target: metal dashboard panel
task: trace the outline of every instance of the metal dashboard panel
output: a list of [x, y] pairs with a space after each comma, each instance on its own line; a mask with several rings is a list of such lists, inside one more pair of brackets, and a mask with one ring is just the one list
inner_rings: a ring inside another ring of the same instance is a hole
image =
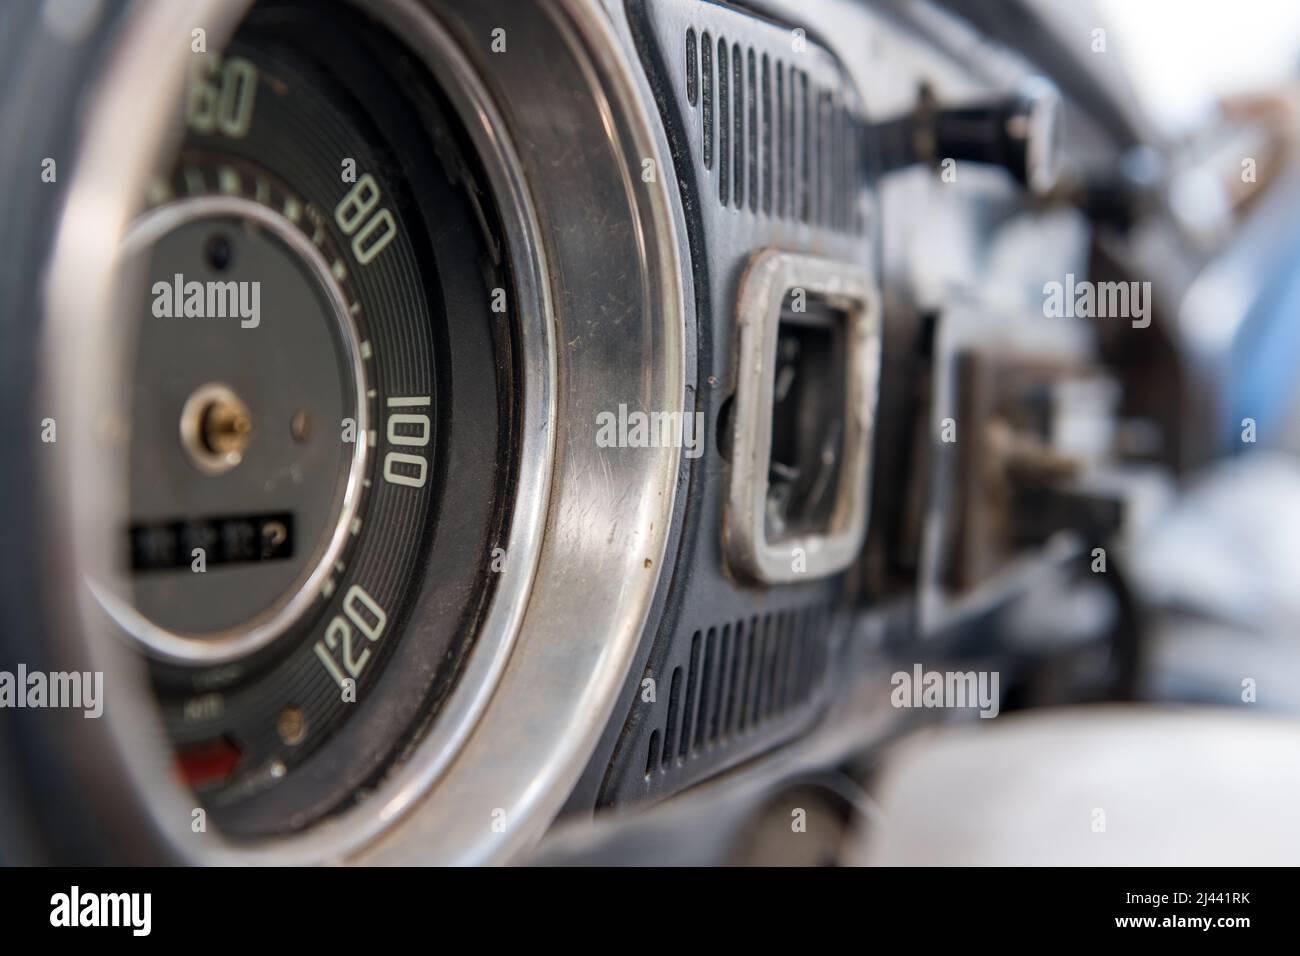
[[772, 248], [870, 267], [873, 263], [873, 200], [865, 170], [862, 102], [836, 57], [800, 28], [703, 0], [634, 0], [626, 5], [628, 21], [662, 112], [681, 188], [697, 296], [699, 379], [687, 388], [705, 424], [704, 454], [693, 462], [684, 528], [674, 573], [645, 669], [628, 684], [628, 712], [595, 798], [599, 807], [661, 798], [781, 744], [814, 722], [828, 697], [828, 665], [842, 628], [833, 608], [841, 605], [846, 575], [764, 588], [736, 578], [727, 568], [721, 543], [729, 470], [724, 434], [728, 400], [736, 388], [737, 300], [744, 269], [756, 251]]

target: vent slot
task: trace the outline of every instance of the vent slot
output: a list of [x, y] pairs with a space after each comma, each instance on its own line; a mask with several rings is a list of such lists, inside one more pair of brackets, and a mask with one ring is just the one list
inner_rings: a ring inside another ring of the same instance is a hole
[[698, 91], [699, 71], [697, 59], [698, 55], [695, 33], [693, 29], [688, 29], [687, 33], [686, 62], [686, 78], [688, 103], [693, 107], [697, 105], [698, 99]]
[[810, 108], [809, 78], [806, 72], [797, 71], [800, 81], [800, 105], [802, 133], [800, 203], [800, 217], [805, 224], [811, 221], [812, 176], [811, 171], [812, 150], [811, 145], [814, 131], [813, 114]]
[[734, 104], [733, 108], [734, 132], [733, 136], [734, 150], [734, 160], [732, 172], [735, 208], [739, 210], [743, 208], [744, 200], [745, 173], [744, 130], [744, 66], [740, 44], [733, 44], [732, 51]]
[[662, 750], [662, 765], [666, 767], [672, 762], [678, 739], [679, 715], [680, 709], [679, 705], [682, 673], [682, 669], [678, 667], [672, 673], [667, 722], [664, 733], [664, 742]]
[[730, 80], [728, 66], [728, 52], [726, 39], [720, 37], [717, 48], [718, 78], [718, 89], [719, 165], [719, 195], [722, 206], [727, 206], [730, 198]]
[[748, 84], [747, 89], [748, 115], [748, 159], [749, 181], [749, 201], [751, 212], [758, 212], [758, 143], [757, 132], [758, 122], [757, 101], [757, 76], [755, 51], [750, 46], [747, 53]]
[[702, 36], [701, 56], [702, 82], [703, 159], [706, 169], [713, 170], [714, 122], [713, 72], [712, 57], [712, 42], [710, 34], [706, 31]]
[[763, 214], [770, 216], [772, 212], [772, 94], [769, 56], [764, 52], [762, 59], [762, 123], [763, 133], [762, 137], [763, 157]]
[[688, 663], [672, 670], [668, 702], [661, 729], [657, 727], [649, 734], [646, 757], [646, 776], [649, 780], [656, 768], [665, 773], [706, 752], [749, 741], [777, 721], [797, 712], [814, 698], [825, 662], [823, 638], [829, 623], [829, 612], [825, 605], [775, 612], [700, 630], [692, 634]]
[[786, 130], [789, 125], [786, 116], [785, 67], [779, 59], [776, 64], [776, 114], [777, 126], [776, 130], [777, 148], [777, 195], [776, 214], [780, 219], [786, 216], [786, 198], [788, 165], [786, 143]]

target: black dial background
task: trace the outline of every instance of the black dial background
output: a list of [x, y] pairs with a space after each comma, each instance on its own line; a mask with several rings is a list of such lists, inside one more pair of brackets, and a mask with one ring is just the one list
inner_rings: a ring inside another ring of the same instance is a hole
[[[207, 190], [216, 191], [215, 167], [237, 164], [252, 199], [257, 175], [272, 184], [269, 206], [295, 195], [309, 212], [302, 221], [308, 235], [319, 221], [347, 265], [344, 295], [357, 304], [358, 336], [372, 347], [366, 370], [373, 433], [368, 488], [360, 510], [362, 522], [331, 596], [264, 652], [239, 663], [213, 668], [186, 668], [154, 662], [155, 676], [169, 730], [182, 749], [226, 738], [243, 751], [232, 778], [200, 793], [223, 831], [241, 837], [295, 829], [347, 803], [376, 780], [432, 717], [454, 681], [491, 590], [491, 550], [502, 540], [514, 469], [512, 458], [514, 363], [510, 348], [511, 315], [491, 312], [493, 289], [512, 291], [496, 216], [478, 166], [448, 106], [415, 59], [371, 21], [343, 5], [278, 3], [257, 7], [224, 55], [245, 57], [259, 69], [253, 124], [245, 138], [189, 134], [172, 180], [178, 197], [193, 186], [197, 168]], [[358, 682], [356, 703], [348, 703], [312, 649], [352, 584], [359, 583], [389, 613], [386, 628]], [[333, 218], [335, 206], [351, 186], [340, 178], [345, 157], [374, 177], [399, 227], [399, 237], [367, 265], [357, 264]], [[429, 481], [419, 489], [384, 482], [381, 467], [387, 450], [412, 451], [386, 442], [387, 396], [433, 396]], [[281, 741], [276, 718], [289, 705], [306, 714], [306, 736], [295, 746]]]

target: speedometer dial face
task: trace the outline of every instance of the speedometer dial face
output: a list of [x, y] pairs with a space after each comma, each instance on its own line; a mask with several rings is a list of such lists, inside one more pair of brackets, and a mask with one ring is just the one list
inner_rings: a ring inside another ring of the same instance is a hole
[[301, 827], [344, 806], [377, 778], [429, 719], [452, 686], [491, 591], [493, 552], [508, 526], [514, 421], [510, 264], [478, 161], [448, 102], [397, 40], [362, 14], [340, 4], [259, 4], [224, 51], [197, 57], [184, 110], [186, 133], [173, 167], [158, 175], [125, 250], [134, 289], [126, 319], [134, 337], [129, 455], [129, 521], [121, 540], [130, 593], [109, 603], [114, 619], [148, 656], [181, 773], [231, 834], [252, 836]]

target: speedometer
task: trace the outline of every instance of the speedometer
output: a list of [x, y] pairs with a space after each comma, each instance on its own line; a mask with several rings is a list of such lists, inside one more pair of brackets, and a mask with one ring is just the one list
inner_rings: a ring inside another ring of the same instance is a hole
[[[450, 106], [414, 59], [377, 25], [353, 10], [292, 2], [259, 5], [221, 55], [196, 57], [184, 108], [185, 138], [174, 165], [149, 184], [148, 206], [128, 232], [129, 318], [134, 327], [128, 468], [129, 515], [119, 542], [130, 573], [127, 593], [104, 596], [114, 620], [147, 654], [180, 771], [230, 834], [253, 835], [302, 826], [347, 802], [433, 713], [464, 659], [494, 579], [491, 565], [508, 522], [507, 495], [513, 473], [512, 291], [502, 232], [480, 164]], [[420, 639], [403, 639], [415, 620]], [[383, 707], [364, 706], [382, 692]]]

